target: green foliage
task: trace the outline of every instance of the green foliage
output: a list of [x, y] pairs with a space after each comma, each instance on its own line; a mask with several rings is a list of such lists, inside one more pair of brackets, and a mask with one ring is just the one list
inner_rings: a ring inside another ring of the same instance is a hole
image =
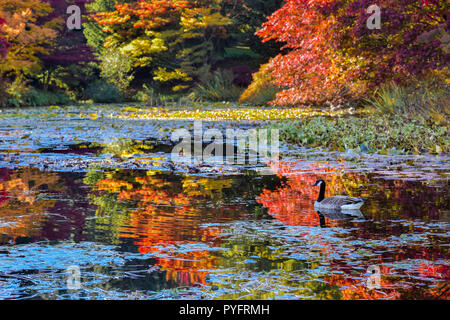
[[129, 86], [134, 77], [131, 73], [132, 69], [132, 62], [129, 56], [121, 51], [115, 48], [109, 48], [103, 51], [101, 58], [102, 61], [100, 65], [101, 73], [101, 77], [117, 87], [123, 94]]
[[235, 59], [237, 55], [247, 55], [253, 58], [259, 58], [254, 54], [260, 55], [264, 63], [269, 58], [275, 56], [278, 52], [280, 45], [274, 42], [262, 43], [255, 34], [255, 33], [272, 13], [281, 8], [284, 0], [244, 0], [240, 1], [221, 1], [222, 10], [230, 17], [233, 22], [228, 29], [230, 34], [227, 40], [232, 43], [234, 41], [239, 44], [245, 44], [249, 46], [251, 51], [246, 53], [241, 50], [227, 48], [225, 58], [231, 58]]
[[68, 67], [59, 67], [57, 66], [51, 70], [46, 70], [33, 76], [33, 77], [37, 79], [39, 83], [39, 87], [44, 89], [46, 91], [53, 91], [55, 88], [68, 94], [72, 99], [81, 99], [83, 94], [83, 89], [92, 81], [97, 78], [95, 74], [97, 68], [95, 63], [76, 63], [78, 64], [73, 64]]
[[209, 101], [237, 101], [239, 97], [242, 92], [241, 88], [233, 84], [234, 76], [232, 72], [228, 70], [222, 70], [218, 69], [213, 73], [209, 73], [205, 75], [201, 78], [201, 82], [194, 90], [195, 96], [201, 99]]
[[85, 91], [85, 95], [87, 99], [90, 99], [98, 103], [111, 103], [118, 102], [122, 101], [122, 96], [120, 90], [114, 85], [109, 83], [102, 80], [97, 80], [92, 83]]
[[4, 80], [0, 78], [0, 108], [3, 108], [7, 106], [8, 98], [8, 94], [6, 90], [7, 90], [5, 81], [2, 81]]
[[251, 50], [249, 47], [245, 47], [239, 46], [237, 47], [225, 48], [224, 57], [226, 59], [238, 60], [242, 60], [247, 57], [254, 59], [256, 59], [260, 58], [260, 55]]
[[21, 106], [25, 104], [25, 96], [27, 93], [29, 89], [25, 80], [21, 76], [17, 76], [15, 80], [6, 87], [7, 101], [7, 105], [17, 107]]
[[85, 183], [87, 185], [94, 185], [101, 180], [105, 178], [105, 173], [100, 169], [102, 168], [95, 167], [91, 167], [87, 172], [85, 178], [84, 176], [83, 183]]
[[132, 97], [133, 101], [141, 102], [146, 103], [149, 107], [158, 106], [175, 106], [180, 107], [188, 105], [192, 105], [193, 101], [190, 97], [183, 94], [163, 94], [158, 92], [152, 87], [150, 87], [144, 84], [141, 89]]
[[[91, 21], [83, 24], [83, 32], [88, 44], [94, 48], [95, 48], [96, 52], [101, 55], [103, 51], [103, 46], [106, 39], [107, 35], [102, 29], [96, 22]], [[86, 5], [87, 10], [91, 12], [108, 12], [113, 11], [116, 0], [96, 0]]]
[[374, 115], [363, 118], [341, 118], [335, 119], [322, 117], [277, 123], [270, 126], [280, 130], [280, 138], [285, 141], [293, 142], [303, 146], [316, 147], [322, 147], [342, 151], [350, 149], [363, 152], [372, 152], [386, 153], [390, 150], [396, 152], [416, 153], [423, 152], [438, 153], [450, 151], [450, 139], [448, 135], [448, 125], [443, 125], [416, 120], [405, 121], [403, 117], [396, 115], [392, 116], [386, 115]]
[[28, 91], [25, 96], [25, 101], [27, 105], [32, 106], [40, 106], [61, 105], [65, 105], [73, 102], [71, 98], [64, 92], [55, 92], [39, 90], [33, 88]]
[[72, 102], [71, 98], [67, 94], [63, 92], [54, 92], [46, 91], [28, 87], [26, 82], [21, 77], [17, 77], [11, 84], [9, 84], [4, 92], [5, 96], [2, 106], [7, 107], [36, 106], [64, 105]]

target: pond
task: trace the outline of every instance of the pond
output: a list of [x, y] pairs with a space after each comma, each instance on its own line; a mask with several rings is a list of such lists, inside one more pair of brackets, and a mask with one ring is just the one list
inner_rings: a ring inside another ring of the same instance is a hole
[[[450, 202], [448, 192], [448, 158], [444, 156], [375, 156], [328, 152], [281, 146], [281, 163], [268, 174], [262, 175], [251, 166], [203, 167], [195, 171], [188, 167], [170, 166], [170, 145], [166, 137], [175, 129], [193, 126], [189, 121], [154, 121], [120, 120], [104, 116], [112, 112], [108, 107], [83, 112], [97, 115], [84, 117], [77, 110], [65, 109], [49, 110], [49, 116], [30, 109], [25, 115], [5, 114], [0, 122], [0, 299], [448, 299], [450, 270], [449, 255]], [[361, 210], [350, 215], [339, 212], [316, 212], [313, 205], [319, 191], [312, 185], [319, 177], [327, 181], [327, 195], [343, 194], [367, 198]], [[213, 122], [204, 125], [216, 128], [257, 126], [259, 123]]]

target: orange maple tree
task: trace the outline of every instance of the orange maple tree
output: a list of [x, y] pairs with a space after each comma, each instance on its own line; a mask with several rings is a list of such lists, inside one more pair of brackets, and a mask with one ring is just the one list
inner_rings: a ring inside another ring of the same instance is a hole
[[448, 66], [449, 57], [448, 50], [448, 1], [430, 0], [426, 4], [416, 0], [395, 1], [381, 0], [376, 3], [380, 7], [383, 24], [380, 29], [371, 29], [367, 27], [367, 21], [371, 15], [367, 10], [372, 3], [366, 0], [287, 0], [282, 8], [272, 14], [257, 35], [264, 41], [275, 40], [284, 44], [283, 51], [269, 62], [269, 70], [280, 90], [274, 103], [282, 105], [308, 104], [329, 102], [336, 103], [347, 102], [352, 99], [363, 99], [364, 95], [386, 81], [406, 82], [412, 78], [425, 75], [431, 70], [439, 70]]

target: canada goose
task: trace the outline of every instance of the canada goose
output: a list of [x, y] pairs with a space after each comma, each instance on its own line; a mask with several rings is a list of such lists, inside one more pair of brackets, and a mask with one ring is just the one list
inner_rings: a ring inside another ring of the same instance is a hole
[[325, 180], [320, 179], [315, 182], [313, 186], [320, 186], [320, 190], [318, 198], [314, 205], [315, 209], [337, 209], [352, 210], [356, 210], [360, 208], [363, 204], [364, 200], [360, 198], [344, 196], [335, 196], [324, 198], [325, 192]]

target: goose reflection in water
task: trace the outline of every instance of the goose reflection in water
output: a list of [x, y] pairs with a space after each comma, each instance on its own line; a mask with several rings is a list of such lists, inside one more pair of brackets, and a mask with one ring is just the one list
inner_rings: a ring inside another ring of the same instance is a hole
[[359, 209], [355, 210], [323, 209], [316, 210], [316, 211], [319, 217], [320, 223], [320, 227], [325, 228], [327, 227], [325, 219], [325, 217], [330, 219], [333, 220], [351, 220], [356, 219], [361, 220], [365, 220], [365, 218], [361, 211]]

